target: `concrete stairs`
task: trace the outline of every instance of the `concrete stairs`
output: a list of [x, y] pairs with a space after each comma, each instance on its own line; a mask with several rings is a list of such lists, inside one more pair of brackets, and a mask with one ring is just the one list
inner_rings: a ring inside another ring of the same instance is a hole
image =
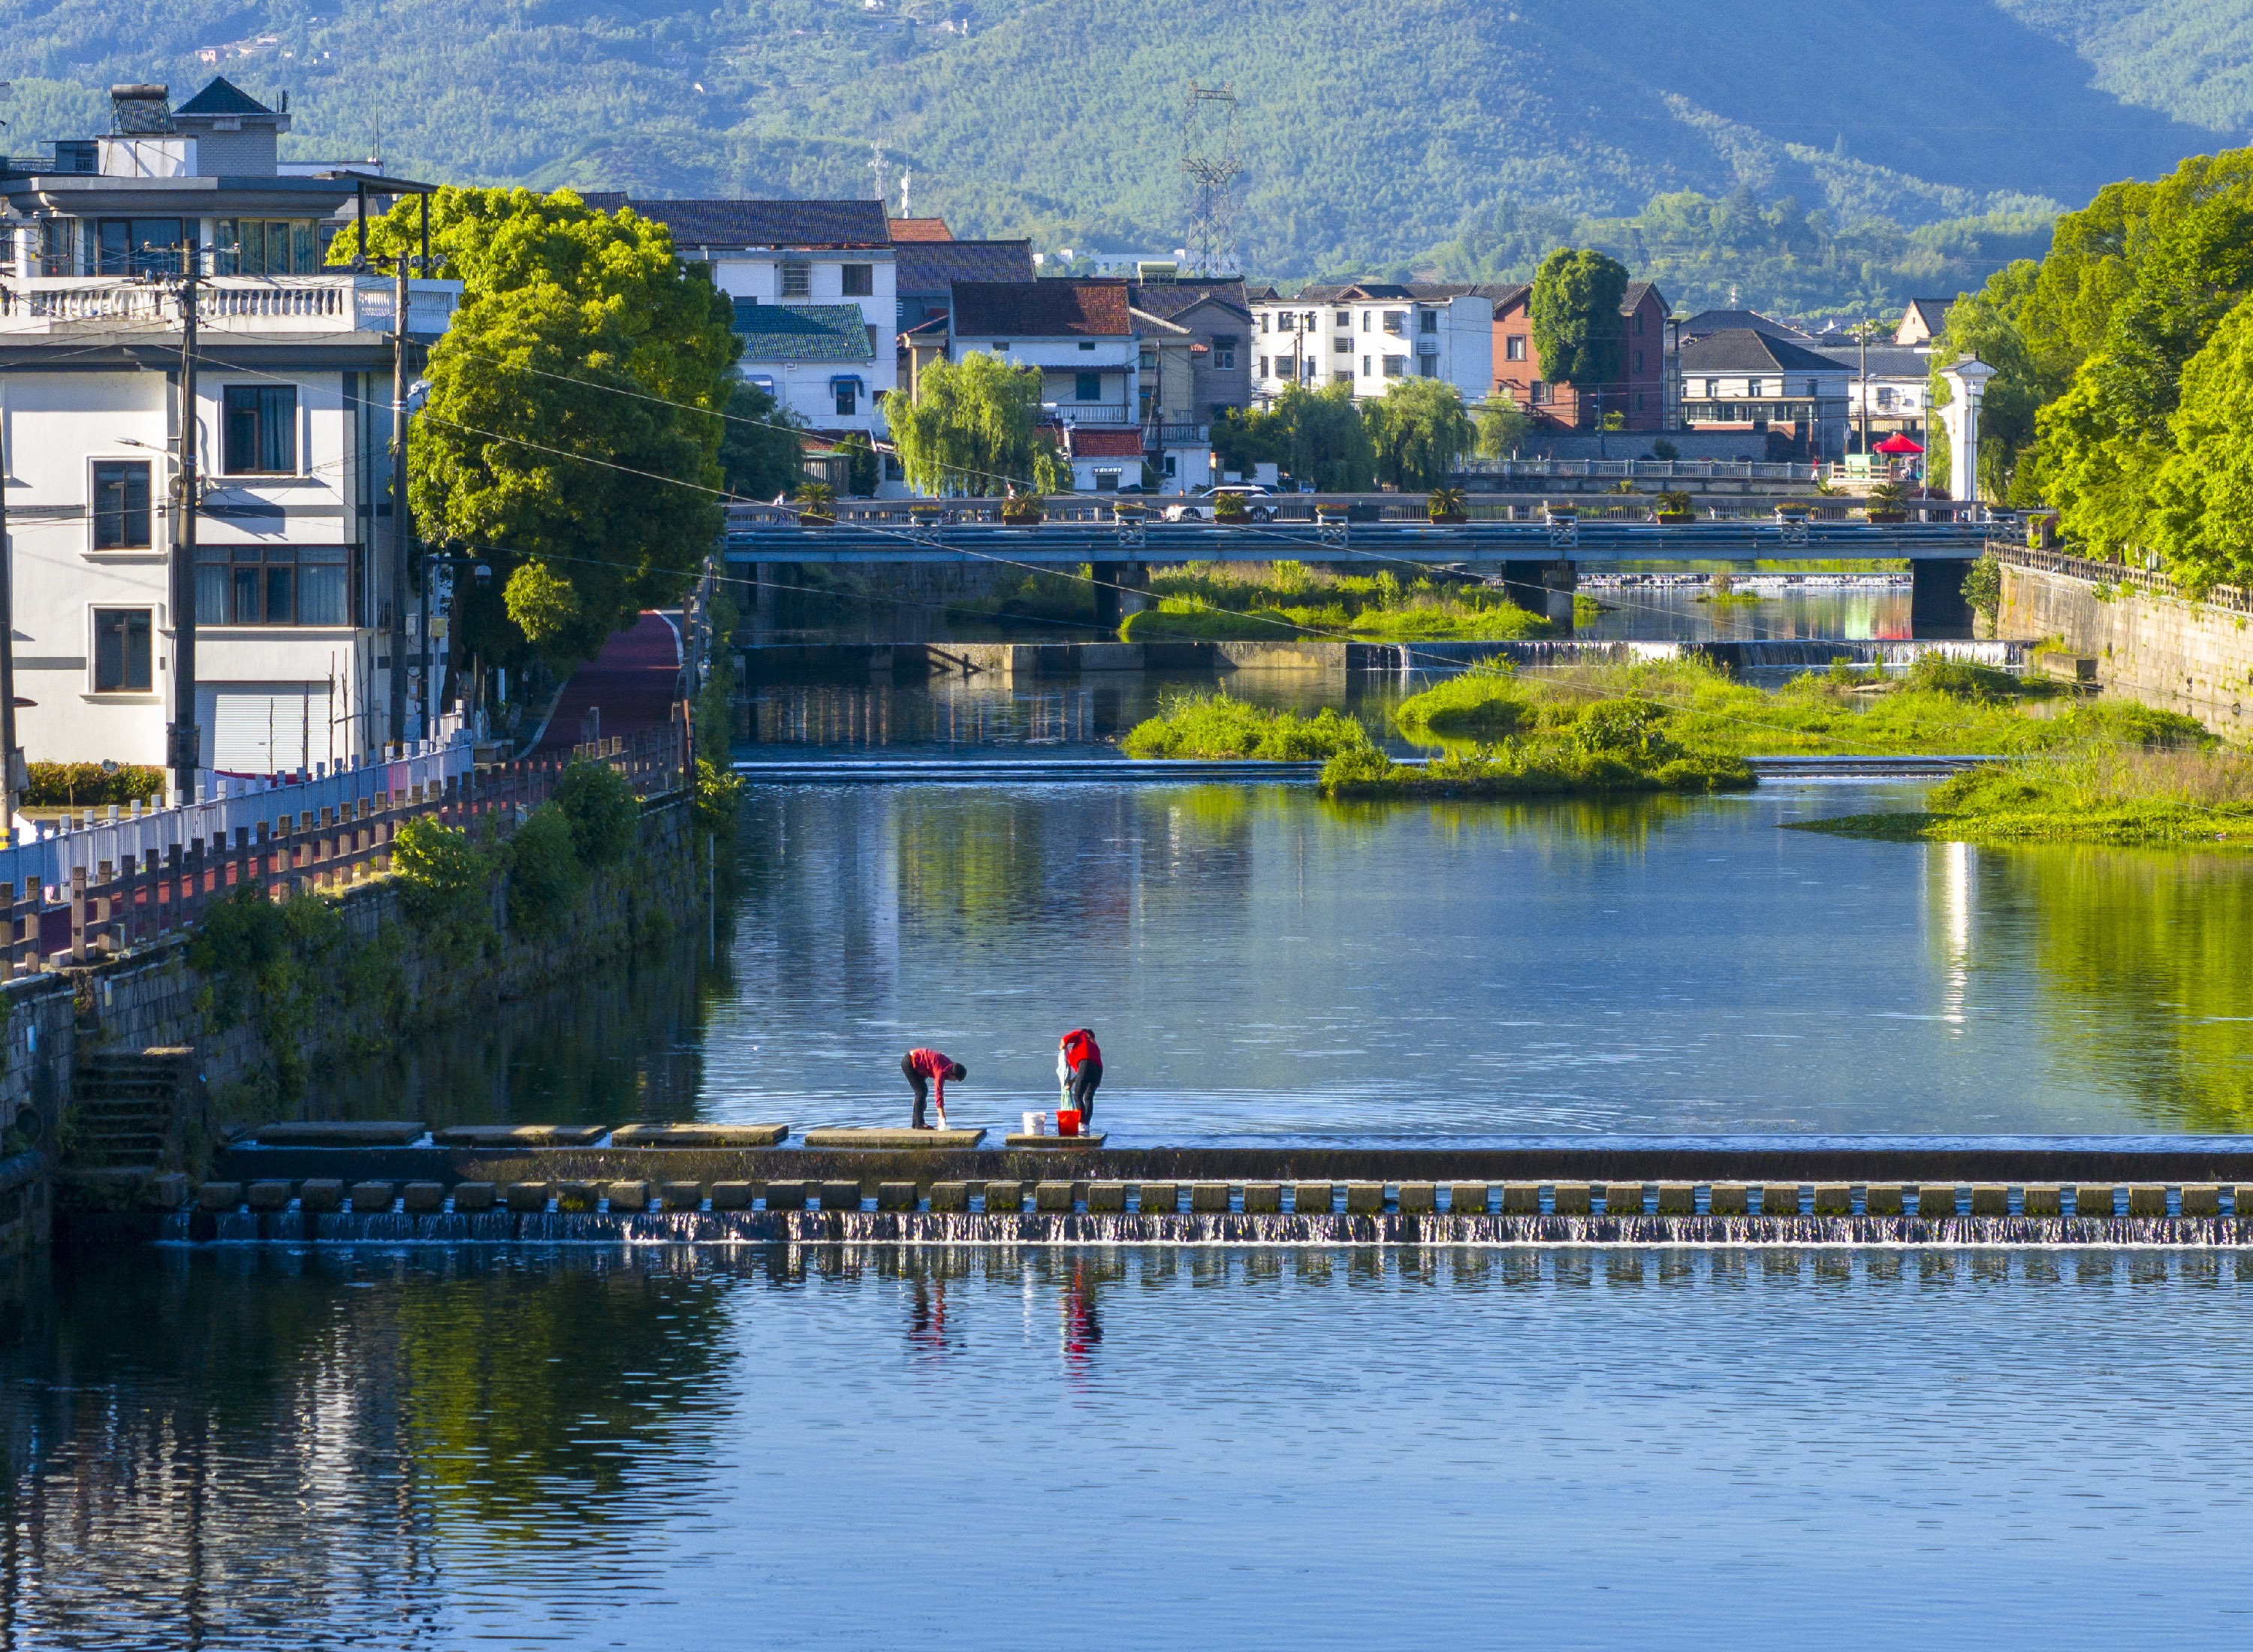
[[66, 1202], [104, 1209], [133, 1202], [160, 1177], [181, 1173], [190, 1148], [188, 1123], [201, 1113], [201, 1084], [196, 1050], [188, 1047], [164, 1047], [135, 1051], [99, 1051], [80, 1057], [73, 1070], [73, 1095], [66, 1114], [59, 1179]]

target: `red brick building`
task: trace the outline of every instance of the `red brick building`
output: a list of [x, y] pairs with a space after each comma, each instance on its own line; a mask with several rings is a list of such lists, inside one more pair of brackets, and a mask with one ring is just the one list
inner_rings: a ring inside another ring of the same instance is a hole
[[1630, 282], [1620, 305], [1623, 376], [1618, 380], [1578, 392], [1572, 385], [1551, 383], [1545, 377], [1531, 335], [1530, 314], [1531, 285], [1517, 284], [1475, 289], [1493, 297], [1495, 307], [1494, 373], [1496, 394], [1509, 398], [1545, 427], [1565, 429], [1597, 428], [1599, 415], [1622, 414], [1629, 431], [1656, 432], [1666, 429], [1666, 301], [1652, 282]]

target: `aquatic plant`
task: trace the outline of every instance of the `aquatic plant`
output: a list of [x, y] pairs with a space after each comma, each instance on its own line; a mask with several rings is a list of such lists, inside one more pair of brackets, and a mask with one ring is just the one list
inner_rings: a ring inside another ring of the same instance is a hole
[[1252, 758], [1282, 761], [1308, 761], [1370, 746], [1369, 736], [1359, 722], [1327, 707], [1312, 717], [1254, 706], [1222, 692], [1210, 694], [1191, 694], [1166, 701], [1160, 714], [1136, 726], [1120, 743], [1127, 756], [1139, 758]]

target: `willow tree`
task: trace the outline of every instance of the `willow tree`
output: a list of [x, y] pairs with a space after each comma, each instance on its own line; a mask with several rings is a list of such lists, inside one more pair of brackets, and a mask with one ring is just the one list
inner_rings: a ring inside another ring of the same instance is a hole
[[898, 458], [909, 484], [924, 495], [985, 497], [1016, 488], [1045, 493], [1064, 491], [1064, 475], [1052, 443], [1042, 434], [1040, 423], [1042, 374], [1037, 367], [1015, 367], [987, 352], [977, 352], [958, 363], [937, 361], [918, 373], [914, 401], [897, 394], [887, 398], [885, 412]]
[[[570, 192], [446, 188], [431, 201], [431, 241], [447, 275], [465, 283], [462, 302], [423, 368], [429, 391], [409, 430], [409, 498], [422, 539], [458, 541], [495, 568], [497, 599], [464, 604], [463, 642], [493, 660], [534, 650], [559, 664], [589, 657], [642, 610], [679, 601], [722, 528], [720, 443], [739, 346], [730, 329], [731, 307], [702, 272], [677, 257], [667, 230], [626, 210], [592, 210]], [[384, 259], [416, 248], [419, 208], [410, 199], [370, 227], [370, 254]], [[352, 244], [339, 237], [331, 254], [342, 258]]]
[[1404, 491], [1444, 487], [1475, 440], [1475, 430], [1454, 384], [1433, 378], [1396, 381], [1384, 397], [1366, 402], [1361, 409], [1380, 477]]

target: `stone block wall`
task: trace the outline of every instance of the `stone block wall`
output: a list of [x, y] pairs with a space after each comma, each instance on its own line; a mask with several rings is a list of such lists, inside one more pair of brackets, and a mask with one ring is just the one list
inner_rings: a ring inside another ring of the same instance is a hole
[[2122, 586], [2100, 588], [2088, 580], [2005, 563], [2002, 566], [2003, 597], [1997, 621], [1998, 634], [2013, 638], [2056, 638], [2065, 653], [2096, 659], [2098, 680], [2106, 690], [2200, 719], [2219, 733], [2240, 738], [2253, 734], [2253, 623], [2244, 614]]

